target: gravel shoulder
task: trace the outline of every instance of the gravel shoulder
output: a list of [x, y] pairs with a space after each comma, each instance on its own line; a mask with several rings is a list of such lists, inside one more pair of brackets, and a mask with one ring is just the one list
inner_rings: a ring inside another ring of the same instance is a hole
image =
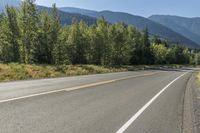
[[194, 114], [195, 118], [194, 121], [194, 125], [195, 133], [200, 133], [200, 83], [196, 77], [196, 74], [195, 76], [195, 81], [193, 85], [193, 94], [194, 108]]

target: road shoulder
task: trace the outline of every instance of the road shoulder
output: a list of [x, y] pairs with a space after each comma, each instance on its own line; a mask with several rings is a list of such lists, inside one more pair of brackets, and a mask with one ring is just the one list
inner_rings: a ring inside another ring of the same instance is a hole
[[193, 85], [193, 95], [194, 111], [194, 124], [193, 122], [194, 128], [194, 133], [200, 133], [200, 84], [197, 78], [196, 73], [194, 77], [195, 79]]
[[194, 72], [189, 79], [186, 87], [185, 94], [184, 102], [183, 119], [183, 133], [200, 133], [200, 84], [198, 82], [197, 76], [197, 72]]
[[194, 108], [193, 93], [193, 88], [195, 80], [195, 75], [194, 72], [188, 80], [187, 86], [186, 87], [184, 101], [183, 116], [183, 128], [182, 132], [185, 133], [195, 133], [194, 130], [194, 125], [193, 127], [194, 119]]

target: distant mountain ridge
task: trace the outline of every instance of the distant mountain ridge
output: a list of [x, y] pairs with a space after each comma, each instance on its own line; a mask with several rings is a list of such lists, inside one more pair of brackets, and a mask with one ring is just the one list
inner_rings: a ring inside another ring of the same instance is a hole
[[0, 12], [2, 12], [5, 8], [6, 5], [18, 7], [20, 4], [21, 0], [0, 0]]
[[[197, 29], [199, 28], [194, 28], [199, 25], [200, 19], [198, 18], [195, 19], [196, 25], [195, 23], [189, 24], [192, 22], [187, 22], [185, 27], [181, 25], [180, 26], [179, 28], [177, 25], [178, 24], [174, 25], [180, 29], [178, 30], [172, 27], [174, 27], [174, 26], [171, 27], [168, 25], [157, 21], [152, 19], [151, 17], [149, 18], [145, 18], [143, 17], [130, 14], [121, 12], [103, 11], [100, 12], [96, 11], [78, 8], [68, 7], [63, 7], [59, 8], [59, 14], [61, 18], [61, 22], [63, 25], [66, 24], [70, 24], [75, 17], [77, 21], [78, 21], [82, 20], [89, 24], [93, 24], [96, 23], [96, 19], [102, 16], [110, 23], [114, 23], [123, 22], [134, 26], [140, 30], [144, 30], [147, 27], [152, 35], [156, 35], [157, 36], [173, 42], [176, 43], [184, 44], [185, 46], [199, 48], [200, 46], [200, 30]], [[20, 0], [0, 0], [0, 11], [2, 11], [5, 7], [4, 8], [5, 5], [9, 5], [17, 7], [20, 5]], [[41, 11], [46, 10], [50, 12], [52, 8], [41, 6], [37, 6], [38, 10]], [[195, 25], [193, 26], [190, 25]]]
[[178, 33], [181, 34], [186, 37], [191, 39], [197, 43], [200, 44], [200, 18], [189, 18], [177, 16], [165, 15], [153, 15], [148, 18], [167, 27], [172, 29]]
[[[64, 12], [59, 10], [58, 12], [60, 16], [61, 20], [61, 24], [65, 25], [66, 24], [71, 24], [73, 19], [75, 18], [78, 22], [82, 20], [86, 22], [86, 23], [91, 25], [92, 24], [96, 23], [96, 18], [93, 18], [88, 16], [75, 13], [70, 13]], [[17, 7], [21, 6], [20, 5], [21, 0], [0, 0], [0, 12], [2, 12], [5, 8], [6, 5]], [[48, 10], [46, 11], [51, 12], [52, 8], [47, 7], [43, 6], [37, 6], [37, 9], [40, 11]]]
[[91, 10], [78, 8], [70, 7], [65, 8], [67, 7], [60, 7], [59, 10], [66, 12], [72, 13], [76, 13], [89, 16], [92, 17], [99, 17], [99, 12]]
[[157, 36], [161, 37], [165, 39], [170, 40], [175, 43], [182, 43], [186, 45], [188, 45], [188, 44], [193, 47], [199, 47], [199, 45], [193, 41], [180, 34], [165, 26], [161, 24], [144, 17], [134, 15], [126, 13], [121, 12], [103, 11], [99, 12], [90, 10], [83, 9], [70, 7], [63, 7], [58, 9], [61, 10], [65, 12], [75, 13], [79, 13], [80, 14], [98, 18], [102, 16], [109, 22], [111, 23], [124, 22], [124, 23], [133, 25], [137, 28], [141, 30], [144, 30], [147, 26], [148, 28], [150, 33]]
[[[66, 24], [68, 25], [72, 23], [73, 19], [77, 19], [75, 20], [79, 22], [82, 20], [86, 22], [87, 24], [92, 25], [90, 24], [95, 24], [96, 22], [96, 18], [95, 18], [88, 16], [76, 13], [74, 13], [64, 12], [59, 10], [58, 13], [60, 17], [61, 21], [62, 26], [63, 25], [67, 25]], [[48, 11], [50, 13], [52, 9], [53, 8], [41, 6], [37, 6], [37, 9], [40, 11]]]

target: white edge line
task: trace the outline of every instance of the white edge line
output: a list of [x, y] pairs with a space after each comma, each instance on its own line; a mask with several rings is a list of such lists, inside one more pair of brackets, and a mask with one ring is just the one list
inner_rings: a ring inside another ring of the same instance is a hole
[[77, 86], [73, 87], [67, 88], [56, 90], [45, 92], [34, 94], [29, 95], [25, 96], [21, 96], [19, 97], [13, 98], [2, 100], [0, 100], [0, 103], [3, 103], [17, 100], [24, 99], [28, 98], [33, 97], [44, 95], [55, 93], [63, 91], [71, 91], [80, 89], [85, 88], [97, 86], [105, 84], [109, 84], [110, 83], [119, 81], [128, 79], [133, 78], [145, 76], [147, 76], [153, 75], [160, 72], [155, 72], [153, 73], [144, 74], [135, 76], [129, 76], [122, 78], [111, 80], [100, 82], [93, 83], [84, 85]]
[[178, 77], [172, 81], [167, 85], [159, 92], [148, 102], [135, 114], [122, 126], [116, 133], [124, 133], [124, 131], [138, 118], [154, 101], [155, 100], [166, 90], [166, 89], [176, 81], [182, 77], [183, 76], [187, 74], [189, 72], [187, 72], [183, 74]]

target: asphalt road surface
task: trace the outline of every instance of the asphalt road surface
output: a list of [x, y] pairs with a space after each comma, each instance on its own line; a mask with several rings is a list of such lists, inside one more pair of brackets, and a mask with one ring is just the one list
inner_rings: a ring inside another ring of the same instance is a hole
[[181, 70], [153, 70], [104, 74], [84, 76], [80, 76], [63, 78], [22, 81], [0, 83], [0, 133], [181, 133], [182, 129], [182, 122], [184, 93], [188, 78], [191, 76], [191, 70]]

